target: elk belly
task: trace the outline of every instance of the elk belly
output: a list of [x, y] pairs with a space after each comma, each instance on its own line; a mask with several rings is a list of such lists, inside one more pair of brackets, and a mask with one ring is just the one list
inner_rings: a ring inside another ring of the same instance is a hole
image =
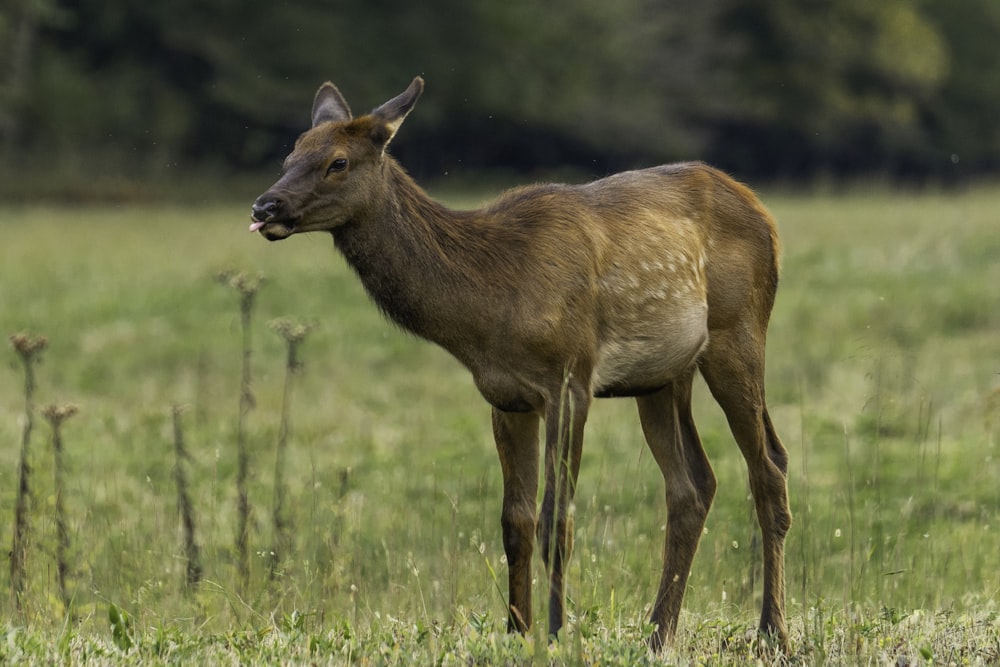
[[667, 322], [659, 322], [660, 326], [645, 327], [640, 331], [613, 336], [602, 342], [599, 348], [593, 383], [595, 397], [637, 396], [654, 392], [664, 387], [695, 362], [708, 341], [707, 308], [686, 312], [684, 317]]

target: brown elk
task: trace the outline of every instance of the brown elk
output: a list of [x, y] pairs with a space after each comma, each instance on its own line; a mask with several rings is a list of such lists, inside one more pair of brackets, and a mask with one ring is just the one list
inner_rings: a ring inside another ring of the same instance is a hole
[[[273, 241], [301, 232], [328, 231], [378, 307], [400, 326], [445, 348], [471, 371], [477, 388], [492, 407], [492, 424], [503, 477], [502, 533], [509, 571], [509, 630], [526, 631], [531, 623], [531, 562], [536, 532], [549, 578], [548, 631], [554, 637], [564, 622], [564, 574], [572, 543], [568, 511], [578, 476], [585, 422], [593, 397], [634, 396], [645, 437], [665, 480], [668, 518], [662, 575], [652, 610], [652, 647], [657, 650], [674, 635], [689, 571], [716, 488], [716, 480], [697, 433], [691, 411], [692, 381], [699, 369], [726, 416], [746, 463], [762, 536], [764, 576], [760, 630], [786, 646], [784, 611], [784, 540], [791, 521], [786, 488], [787, 454], [774, 430], [764, 400], [765, 335], [777, 285], [779, 247], [773, 219], [750, 189], [701, 162], [620, 173], [585, 185], [533, 185], [508, 192], [480, 211], [455, 212], [432, 200], [385, 150], [424, 89], [418, 76], [403, 93], [357, 119], [334, 84], [324, 83], [314, 98], [311, 129], [302, 134], [284, 164], [282, 177], [253, 204], [250, 229]], [[540, 420], [544, 422], [544, 488], [540, 517], [536, 523]]]

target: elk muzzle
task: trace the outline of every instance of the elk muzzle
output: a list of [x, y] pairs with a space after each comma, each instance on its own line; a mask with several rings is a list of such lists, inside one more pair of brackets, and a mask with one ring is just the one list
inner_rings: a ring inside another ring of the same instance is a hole
[[265, 193], [256, 200], [251, 209], [251, 223], [248, 230], [252, 232], [258, 231], [267, 239], [273, 241], [286, 238], [295, 232], [295, 220], [288, 216], [288, 207], [286, 202], [279, 197]]

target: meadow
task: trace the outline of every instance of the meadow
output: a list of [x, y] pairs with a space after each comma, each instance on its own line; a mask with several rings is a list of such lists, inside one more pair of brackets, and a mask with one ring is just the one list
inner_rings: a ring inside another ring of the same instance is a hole
[[[399, 331], [382, 318], [325, 235], [308, 235], [272, 245], [245, 230], [251, 192], [222, 204], [7, 207], [0, 225], [0, 334], [0, 539], [11, 545], [25, 415], [24, 367], [6, 335], [46, 336], [35, 374], [23, 594], [14, 600], [10, 566], [0, 573], [0, 664], [562, 664], [597, 665], [782, 663], [756, 643], [761, 561], [744, 465], [719, 409], [698, 380], [695, 417], [720, 484], [690, 579], [676, 643], [662, 656], [649, 655], [642, 642], [659, 572], [665, 516], [662, 480], [642, 440], [633, 401], [600, 400], [590, 414], [576, 502], [575, 547], [568, 577], [570, 619], [564, 636], [551, 647], [540, 629], [525, 638], [505, 634], [506, 571], [499, 527], [501, 487], [488, 410], [465, 371], [442, 351]], [[787, 545], [788, 620], [796, 664], [997, 664], [1000, 649], [1000, 189], [981, 186], [961, 192], [762, 194], [779, 221], [784, 247], [783, 273], [768, 340], [768, 395], [772, 418], [791, 456], [789, 485], [794, 521]], [[239, 291], [217, 277], [224, 270], [262, 278], [250, 315], [250, 391], [242, 391], [243, 337]], [[301, 342], [290, 394], [286, 394], [286, 342], [268, 324], [284, 316], [314, 326]], [[249, 562], [240, 571], [237, 490], [239, 440], [245, 445]], [[180, 461], [201, 574], [190, 586], [176, 470]], [[42, 410], [72, 404], [79, 412], [61, 423], [61, 492], [56, 494], [53, 434]], [[544, 571], [536, 558], [535, 618], [544, 618]], [[65, 595], [59, 587], [59, 560], [66, 560]], [[448, 197], [455, 206], [475, 205], [474, 197]], [[188, 456], [176, 456], [179, 433]]]

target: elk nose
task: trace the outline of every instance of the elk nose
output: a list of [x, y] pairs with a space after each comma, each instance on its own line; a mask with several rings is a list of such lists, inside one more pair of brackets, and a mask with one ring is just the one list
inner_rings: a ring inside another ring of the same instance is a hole
[[275, 197], [271, 197], [261, 196], [252, 207], [252, 216], [254, 220], [261, 222], [267, 221], [277, 216], [278, 213], [282, 207], [283, 202], [279, 199]]

